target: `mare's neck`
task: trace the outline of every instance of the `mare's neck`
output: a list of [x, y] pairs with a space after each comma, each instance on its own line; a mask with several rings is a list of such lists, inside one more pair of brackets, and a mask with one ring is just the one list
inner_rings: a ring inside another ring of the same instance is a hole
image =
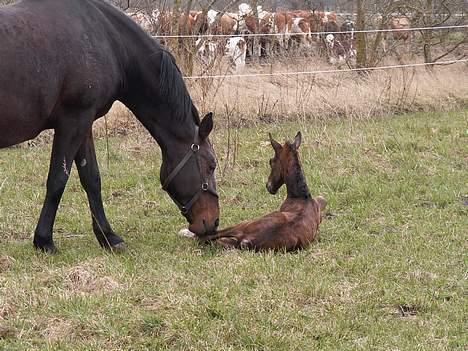
[[118, 87], [112, 98], [112, 102], [116, 99], [124, 103], [134, 114], [150, 133], [160, 146], [163, 152], [163, 157], [168, 151], [172, 154], [188, 149], [193, 141], [199, 119], [180, 72], [170, 54], [126, 15], [111, 5], [100, 0], [86, 0], [92, 7], [97, 8], [105, 18], [102, 23], [107, 34], [113, 55], [109, 59], [109, 76]]
[[185, 85], [182, 75], [175, 63], [172, 56], [163, 48], [152, 40], [149, 41], [144, 37], [140, 47], [131, 47], [132, 65], [126, 68], [126, 84], [125, 95], [122, 100], [132, 111], [139, 121], [143, 124], [160, 146], [164, 155], [166, 151], [172, 149], [174, 141], [178, 146], [182, 143], [187, 144], [187, 149], [193, 142], [199, 120], [198, 114]]
[[298, 156], [295, 156], [291, 161], [291, 163], [288, 168], [288, 171], [285, 175], [285, 183], [287, 190], [287, 199], [310, 199], [311, 197], [307, 184]]

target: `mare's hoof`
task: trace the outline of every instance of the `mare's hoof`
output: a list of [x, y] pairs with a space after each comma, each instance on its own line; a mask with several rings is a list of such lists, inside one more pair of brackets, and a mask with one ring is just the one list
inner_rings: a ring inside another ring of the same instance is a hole
[[56, 247], [53, 243], [47, 244], [42, 244], [34, 243], [34, 246], [36, 250], [39, 250], [47, 254], [56, 254], [58, 251]]
[[122, 253], [126, 252], [127, 248], [124, 242], [123, 241], [121, 242], [111, 246], [110, 249], [113, 253]]
[[111, 251], [115, 253], [119, 253], [124, 251], [126, 250], [126, 246], [122, 238], [119, 236], [113, 233], [109, 233], [104, 237], [98, 237], [98, 240], [101, 247], [107, 250]]

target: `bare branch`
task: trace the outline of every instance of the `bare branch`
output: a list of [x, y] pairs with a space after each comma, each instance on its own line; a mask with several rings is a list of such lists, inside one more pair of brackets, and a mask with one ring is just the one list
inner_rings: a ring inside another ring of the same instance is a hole
[[124, 12], [128, 10], [130, 7], [130, 0], [127, 0], [127, 4], [126, 8], [122, 8], [122, 9]]
[[[455, 44], [453, 47], [443, 54], [440, 55], [434, 59], [433, 58], [433, 62], [436, 62], [445, 57], [456, 50], [457, 48], [466, 43], [467, 43], [467, 36], [465, 36], [462, 40]], [[465, 56], [464, 54], [463, 56]]]

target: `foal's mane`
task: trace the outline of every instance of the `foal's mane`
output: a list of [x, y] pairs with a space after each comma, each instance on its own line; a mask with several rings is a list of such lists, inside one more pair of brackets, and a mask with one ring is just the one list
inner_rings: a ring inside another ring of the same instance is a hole
[[299, 154], [294, 145], [294, 143], [286, 142], [286, 144], [290, 151], [292, 160], [294, 165], [293, 174], [295, 181], [297, 193], [302, 195], [305, 198], [312, 198], [307, 184], [305, 175], [304, 175], [301, 162], [299, 156]]

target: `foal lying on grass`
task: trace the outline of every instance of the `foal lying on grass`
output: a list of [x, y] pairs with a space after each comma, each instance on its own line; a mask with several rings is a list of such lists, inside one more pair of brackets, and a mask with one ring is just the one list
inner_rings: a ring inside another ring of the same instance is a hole
[[301, 133], [297, 132], [294, 143], [287, 142], [282, 146], [270, 136], [270, 141], [276, 155], [270, 160], [271, 172], [268, 179], [267, 188], [271, 194], [276, 194], [280, 187], [286, 183], [287, 197], [281, 206], [279, 211], [276, 211], [254, 220], [243, 222], [235, 226], [220, 231], [213, 235], [200, 239], [204, 241], [214, 241], [226, 248], [252, 249], [257, 251], [276, 250], [283, 250], [290, 251], [304, 248], [316, 238], [321, 218], [321, 213], [327, 204], [323, 197], [312, 198], [308, 189], [299, 158], [298, 151], [301, 141]]

